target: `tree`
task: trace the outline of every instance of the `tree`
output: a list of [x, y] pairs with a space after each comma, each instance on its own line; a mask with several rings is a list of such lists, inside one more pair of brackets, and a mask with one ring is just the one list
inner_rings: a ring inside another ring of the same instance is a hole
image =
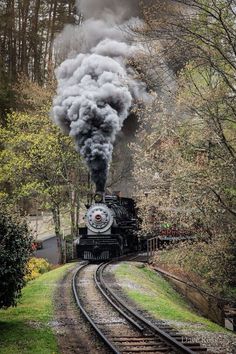
[[[148, 45], [167, 64], [170, 57], [165, 50], [169, 46], [173, 52], [178, 54], [181, 60], [188, 51], [187, 61], [182, 61], [179, 69], [174, 77], [172, 67], [164, 66], [168, 69], [162, 75], [163, 80], [158, 99], [154, 100], [152, 107], [142, 112], [142, 125], [138, 135], [139, 143], [134, 145], [135, 157], [134, 176], [137, 182], [139, 191], [139, 204], [143, 220], [143, 227], [146, 232], [156, 233], [161, 222], [168, 221], [193, 231], [207, 241], [199, 252], [199, 245], [186, 247], [184, 259], [188, 258], [193, 267], [197, 264], [199, 272], [204, 275], [211, 286], [222, 290], [223, 286], [235, 283], [235, 231], [236, 227], [235, 172], [236, 142], [235, 87], [234, 83], [236, 55], [234, 41], [236, 32], [235, 17], [235, 2], [219, 0], [213, 1], [197, 0], [193, 1], [179, 1], [181, 5], [188, 4], [184, 11], [163, 21], [153, 21], [154, 11], [145, 18], [149, 21], [148, 29], [141, 34], [148, 41]], [[163, 45], [157, 48], [156, 43], [158, 37], [162, 36]], [[161, 90], [166, 81], [171, 91]], [[172, 86], [169, 82], [166, 78], [172, 78]], [[224, 257], [219, 254], [220, 246]], [[159, 77], [155, 80], [160, 83]]]
[[1, 163], [0, 172], [0, 178], [2, 199], [14, 205], [19, 205], [20, 200], [25, 197], [31, 197], [36, 198], [43, 208], [51, 210], [60, 252], [60, 261], [64, 262], [63, 257], [61, 223], [61, 211], [62, 207], [69, 206], [71, 218], [71, 232], [74, 237], [77, 234], [80, 203], [80, 197], [83, 193], [86, 187], [79, 182], [85, 172], [84, 167], [78, 154], [75, 150], [73, 142], [70, 137], [63, 136], [58, 128], [52, 123], [47, 115], [43, 114], [34, 115], [23, 113], [13, 113], [8, 116], [6, 127], [0, 129], [0, 140], [4, 148], [0, 153], [0, 159]]
[[74, 23], [74, 16], [75, 12], [73, 0], [66, 2], [59, 0], [52, 0], [48, 1], [42, 0], [8, 0], [0, 3], [0, 17], [1, 51], [4, 69], [8, 76], [9, 82], [14, 82], [18, 74], [22, 73], [33, 80], [42, 84], [48, 77], [48, 73], [55, 66], [52, 61], [53, 55], [53, 43], [56, 34], [60, 32], [66, 23]]
[[21, 290], [25, 284], [24, 278], [26, 274], [27, 270], [26, 266], [31, 254], [31, 243], [32, 241], [26, 223], [20, 221], [16, 218], [9, 215], [1, 211], [0, 214], [0, 281], [1, 285], [0, 292], [0, 308], [5, 308], [16, 305], [17, 301], [21, 294]]
[[71, 24], [75, 22], [75, 0], [66, 1], [58, 0], [9, 0], [5, 1], [0, 1], [0, 49], [1, 53], [0, 60], [0, 100], [1, 105], [0, 113], [3, 120], [9, 109], [16, 109], [14, 91], [13, 87], [17, 81], [21, 81], [19, 77], [23, 75], [32, 81], [37, 83], [45, 88], [46, 83], [52, 80], [54, 68], [58, 63], [55, 62], [56, 58], [53, 44], [56, 37], [61, 31], [66, 24]]

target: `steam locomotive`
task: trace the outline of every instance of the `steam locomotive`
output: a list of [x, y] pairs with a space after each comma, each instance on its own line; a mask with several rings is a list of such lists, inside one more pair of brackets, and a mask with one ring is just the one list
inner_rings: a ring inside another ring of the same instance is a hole
[[86, 260], [94, 261], [101, 260], [107, 260], [134, 251], [138, 250], [138, 237], [137, 239], [138, 223], [137, 212], [134, 200], [130, 198], [124, 198], [117, 195], [106, 195], [103, 193], [96, 193], [91, 204], [87, 206], [88, 209], [84, 219], [85, 219], [86, 226], [79, 229], [79, 236], [76, 242], [77, 257]]

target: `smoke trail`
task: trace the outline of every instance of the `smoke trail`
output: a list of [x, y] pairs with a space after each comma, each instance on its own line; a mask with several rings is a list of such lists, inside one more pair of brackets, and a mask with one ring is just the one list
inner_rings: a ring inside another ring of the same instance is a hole
[[117, 25], [123, 24], [133, 14], [137, 14], [137, 7], [134, 0], [127, 1], [123, 0], [81, 0], [78, 6], [84, 15], [86, 20], [81, 27], [77, 40], [80, 47], [80, 53], [73, 58], [65, 60], [56, 71], [58, 86], [57, 94], [53, 103], [53, 115], [56, 123], [69, 133], [75, 139], [78, 150], [85, 160], [90, 170], [92, 179], [96, 186], [96, 191], [104, 191], [110, 162], [112, 157], [113, 145], [117, 134], [122, 128], [123, 123], [129, 114], [130, 108], [135, 100], [146, 99], [148, 96], [144, 84], [135, 80], [133, 71], [128, 65], [128, 59], [137, 54], [138, 48], [127, 43], [124, 35]]
[[[131, 17], [135, 17], [139, 15], [139, 0], [77, 0], [77, 6], [79, 11], [83, 14], [86, 19], [91, 18], [106, 19], [109, 17], [113, 22], [121, 24], [130, 19]], [[142, 3], [147, 2], [146, 0]]]

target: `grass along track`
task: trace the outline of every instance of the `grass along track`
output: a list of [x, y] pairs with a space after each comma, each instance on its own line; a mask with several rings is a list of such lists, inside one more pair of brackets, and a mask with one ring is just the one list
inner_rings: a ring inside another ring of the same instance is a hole
[[197, 313], [185, 299], [180, 294], [175, 291], [169, 283], [155, 272], [145, 267], [141, 267], [140, 263], [124, 262], [111, 268], [111, 269], [122, 292], [122, 297], [129, 299], [131, 306], [135, 306], [148, 316], [150, 315], [155, 321], [161, 320], [180, 331], [183, 335], [190, 336], [204, 345], [208, 348], [210, 353], [233, 353], [234, 342], [236, 344], [236, 336], [222, 327], [214, 323]]
[[17, 307], [4, 310], [0, 310], [0, 354], [57, 354], [58, 352], [57, 341], [50, 322], [53, 320], [53, 295], [57, 283], [70, 268], [74, 267], [74, 264], [69, 264], [51, 271], [28, 283], [23, 290], [21, 299]]
[[185, 323], [189, 330], [189, 325], [192, 325], [194, 330], [194, 325], [195, 323], [199, 329], [199, 325], [205, 330], [216, 332], [221, 331], [226, 332], [223, 328], [201, 316], [194, 312], [190, 305], [186, 303], [186, 302], [182, 296], [176, 292], [168, 282], [151, 270], [144, 268], [137, 267], [129, 263], [123, 263], [117, 267], [115, 271], [115, 275], [119, 283], [123, 283], [123, 287], [130, 298], [140, 305], [157, 319], [181, 321], [181, 322]]

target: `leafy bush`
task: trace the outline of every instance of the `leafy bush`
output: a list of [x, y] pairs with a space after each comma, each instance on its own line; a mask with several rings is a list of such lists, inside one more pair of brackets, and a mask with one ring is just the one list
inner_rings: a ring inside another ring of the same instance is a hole
[[26, 266], [31, 253], [31, 244], [32, 240], [27, 227], [26, 223], [19, 220], [15, 217], [10, 216], [4, 212], [0, 212], [0, 285], [0, 308], [5, 308], [16, 305], [18, 299], [21, 294], [21, 290], [25, 283], [25, 277], [27, 270]]
[[25, 280], [28, 281], [32, 280], [49, 271], [51, 268], [50, 264], [44, 259], [42, 258], [36, 258], [34, 257], [30, 259], [27, 264], [27, 273], [25, 277]]
[[188, 274], [189, 280], [197, 284], [201, 278], [201, 280], [206, 288], [206, 290], [214, 295], [227, 298], [235, 301], [236, 297], [236, 293], [230, 289], [235, 288], [236, 280], [236, 272], [235, 267], [236, 263], [235, 248], [235, 235], [228, 234], [227, 236], [219, 234], [213, 237], [207, 242], [200, 241], [192, 243], [185, 242], [177, 245], [172, 249], [162, 251], [157, 253], [155, 261], [169, 266], [172, 270], [180, 268]]

